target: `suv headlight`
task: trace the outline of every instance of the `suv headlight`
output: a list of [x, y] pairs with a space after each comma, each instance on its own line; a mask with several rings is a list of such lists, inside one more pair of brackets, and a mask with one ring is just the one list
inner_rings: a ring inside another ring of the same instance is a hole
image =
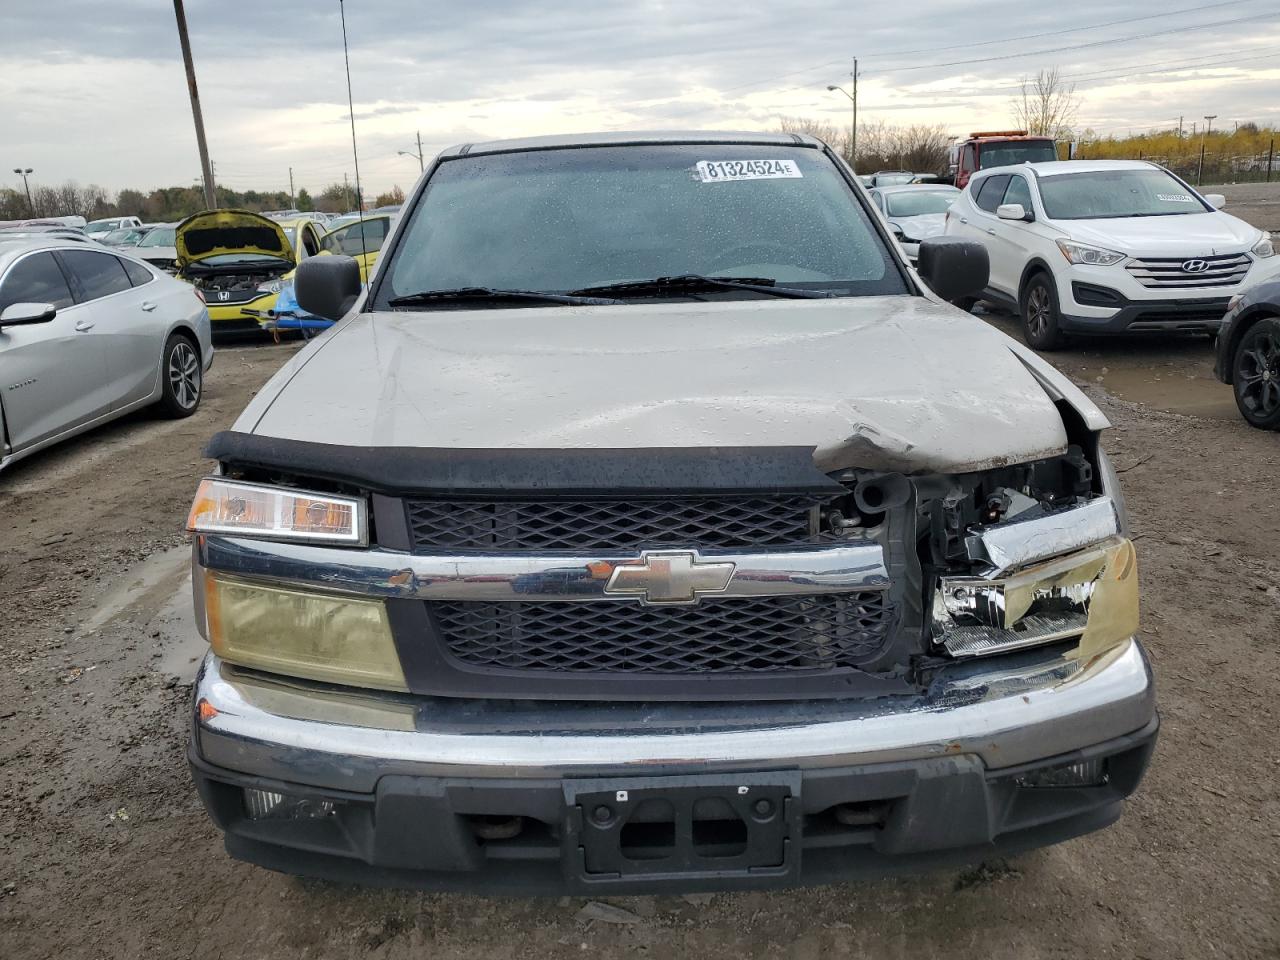
[[1276, 253], [1275, 247], [1270, 233], [1264, 231], [1261, 238], [1251, 249], [1251, 253], [1256, 257], [1263, 259], [1273, 257]]
[[1066, 259], [1073, 264], [1102, 265], [1113, 265], [1127, 259], [1127, 254], [1103, 248], [1075, 242], [1065, 238], [1061, 238], [1056, 241], [1058, 247]]
[[1117, 535], [1091, 547], [998, 578], [940, 577], [933, 599], [932, 620], [934, 641], [955, 657], [967, 657], [998, 653], [1079, 637], [1081, 654], [1090, 655], [1131, 638], [1138, 628], [1138, 589], [1136, 555], [1130, 540]]

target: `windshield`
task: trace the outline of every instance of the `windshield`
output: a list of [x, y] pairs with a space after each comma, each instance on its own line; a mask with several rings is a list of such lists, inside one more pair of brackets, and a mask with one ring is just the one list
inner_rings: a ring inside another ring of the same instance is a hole
[[1057, 160], [1056, 145], [1051, 141], [1017, 141], [1002, 143], [981, 144], [979, 151], [979, 169], [1021, 164], [1027, 162], [1044, 162]]
[[[423, 291], [475, 287], [561, 292], [621, 282], [691, 274], [765, 278], [784, 284], [850, 295], [906, 293], [905, 284], [888, 251], [837, 168], [819, 150], [786, 146], [706, 144], [583, 148], [521, 152], [447, 160], [433, 174], [380, 287], [379, 302]], [[756, 297], [758, 293], [727, 289], [712, 296]]]
[[91, 223], [86, 228], [86, 232], [90, 234], [106, 233], [117, 229], [117, 221], [102, 223]]
[[136, 236], [136, 231], [130, 229], [124, 228], [108, 231], [102, 238], [103, 242], [114, 243], [123, 243], [128, 241]]
[[1041, 178], [1040, 183], [1041, 200], [1049, 218], [1067, 220], [1179, 215], [1204, 213], [1208, 210], [1191, 191], [1166, 172], [1156, 169], [1123, 169], [1059, 175]]
[[912, 173], [904, 172], [903, 173], [881, 174], [875, 175], [875, 182], [877, 186], [890, 186], [910, 184], [916, 175]]
[[171, 247], [175, 245], [175, 227], [160, 227], [151, 230], [139, 243], [138, 247]]
[[926, 190], [922, 189], [886, 195], [887, 215], [897, 217], [907, 217], [945, 213], [960, 194], [960, 190]]

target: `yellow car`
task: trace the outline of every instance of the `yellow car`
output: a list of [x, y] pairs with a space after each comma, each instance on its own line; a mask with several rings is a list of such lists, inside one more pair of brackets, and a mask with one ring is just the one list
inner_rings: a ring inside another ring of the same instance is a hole
[[290, 279], [300, 260], [320, 253], [321, 230], [314, 220], [304, 217], [280, 222], [246, 210], [222, 209], [198, 213], [180, 223], [175, 231], [178, 277], [193, 284], [206, 303], [215, 334], [259, 331], [258, 315], [274, 307], [282, 283]]
[[362, 282], [366, 283], [379, 254], [380, 248], [394, 225], [393, 214], [376, 214], [365, 216], [362, 220], [347, 224], [325, 235], [320, 241], [321, 253], [352, 256], [359, 264]]

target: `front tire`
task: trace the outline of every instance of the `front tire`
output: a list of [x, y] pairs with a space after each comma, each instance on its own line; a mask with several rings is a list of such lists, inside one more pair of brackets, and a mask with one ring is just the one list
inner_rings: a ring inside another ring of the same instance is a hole
[[1022, 293], [1020, 308], [1024, 339], [1028, 345], [1038, 350], [1051, 351], [1061, 349], [1065, 343], [1065, 337], [1061, 330], [1060, 313], [1057, 292], [1052, 280], [1046, 274], [1037, 273], [1028, 281]]
[[1243, 417], [1250, 425], [1261, 429], [1280, 430], [1280, 318], [1267, 318], [1257, 322], [1246, 331], [1236, 349], [1232, 364], [1232, 386], [1237, 405]]
[[184, 418], [193, 414], [200, 404], [203, 390], [202, 367], [198, 347], [190, 338], [182, 334], [172, 334], [166, 342], [162, 357], [161, 371], [162, 395], [158, 405], [163, 414], [172, 418]]

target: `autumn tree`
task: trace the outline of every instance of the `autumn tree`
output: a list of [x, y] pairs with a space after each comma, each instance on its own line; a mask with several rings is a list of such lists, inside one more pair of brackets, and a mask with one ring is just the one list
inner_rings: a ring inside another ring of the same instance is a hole
[[390, 206], [394, 205], [398, 206], [403, 204], [405, 200], [405, 195], [402, 189], [398, 185], [394, 185], [388, 192], [377, 195], [374, 205], [376, 207]]

